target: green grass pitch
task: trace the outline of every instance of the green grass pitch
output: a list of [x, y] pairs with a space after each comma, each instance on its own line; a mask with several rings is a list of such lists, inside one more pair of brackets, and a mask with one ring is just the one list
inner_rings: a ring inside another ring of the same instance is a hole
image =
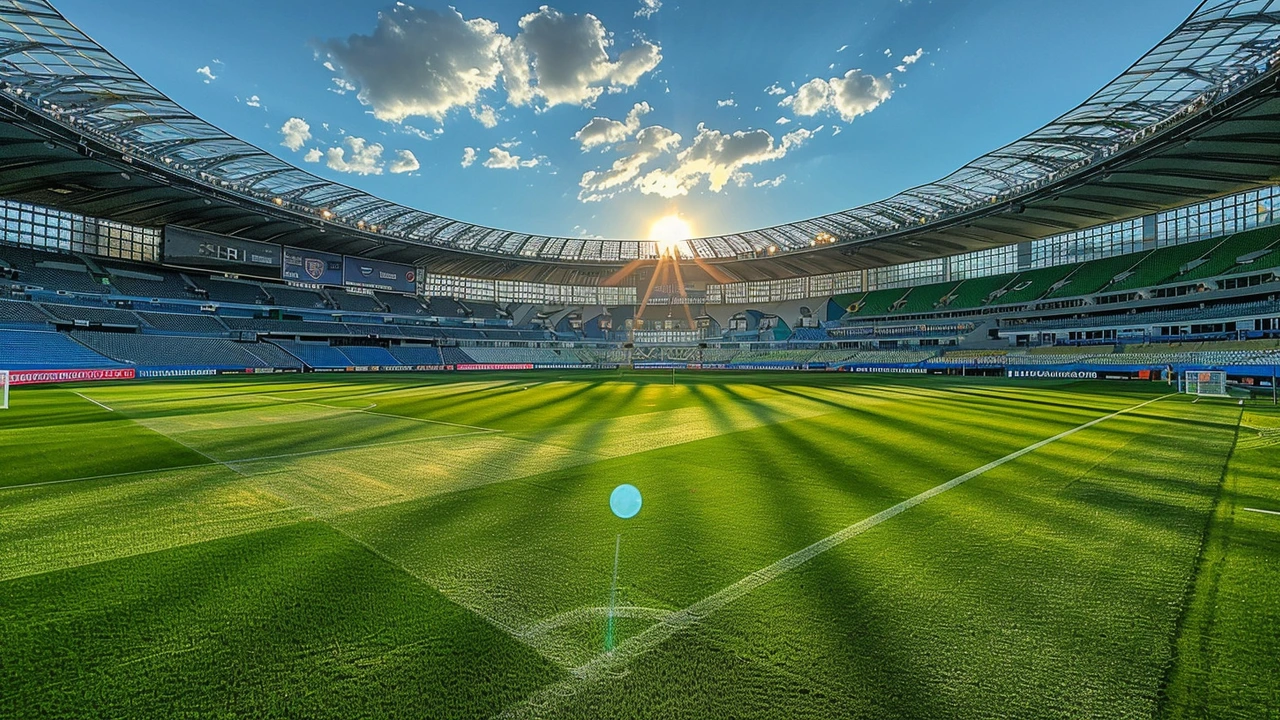
[[[20, 388], [0, 416], [0, 717], [825, 718], [1267, 718], [1280, 711], [1280, 514], [1280, 482], [1280, 414], [1268, 405], [1167, 396], [1166, 385], [759, 374], [541, 374], [296, 377]], [[623, 482], [641, 488], [645, 506], [633, 520], [613, 517], [607, 498]], [[615, 543], [621, 538], [612, 652], [605, 650]]]

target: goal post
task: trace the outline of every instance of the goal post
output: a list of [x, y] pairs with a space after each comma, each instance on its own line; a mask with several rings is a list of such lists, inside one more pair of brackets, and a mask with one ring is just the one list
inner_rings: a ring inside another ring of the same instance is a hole
[[0, 410], [5, 410], [9, 408], [10, 378], [10, 373], [6, 370], [0, 370]]
[[1199, 397], [1230, 397], [1227, 388], [1227, 374], [1223, 371], [1185, 371], [1183, 378], [1183, 393], [1190, 395], [1195, 395]]

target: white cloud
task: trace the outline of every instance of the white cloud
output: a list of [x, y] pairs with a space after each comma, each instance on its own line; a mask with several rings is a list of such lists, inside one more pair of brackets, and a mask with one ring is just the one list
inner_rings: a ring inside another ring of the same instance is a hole
[[396, 123], [417, 115], [442, 122], [453, 109], [464, 108], [488, 128], [498, 123], [495, 111], [482, 98], [502, 80], [510, 106], [522, 106], [540, 100], [543, 109], [562, 104], [588, 105], [605, 92], [618, 92], [634, 85], [662, 60], [660, 46], [642, 39], [611, 58], [614, 37], [593, 14], [565, 14], [545, 6], [519, 20], [520, 32], [513, 38], [500, 33], [496, 22], [482, 18], [466, 19], [454, 9], [439, 13], [399, 3], [381, 15], [371, 35], [353, 35], [345, 40], [331, 40], [322, 44], [327, 66], [344, 76], [334, 80], [339, 94], [358, 89], [357, 97], [380, 119]]
[[892, 50], [887, 48], [884, 52], [885, 57], [891, 57], [893, 53], [892, 54]]
[[724, 107], [737, 107], [737, 101], [733, 98], [729, 98], [724, 100], [717, 100], [717, 107], [723, 108]]
[[293, 151], [299, 151], [311, 137], [310, 126], [303, 118], [293, 117], [286, 121], [281, 128], [280, 132], [284, 138], [282, 145]]
[[775, 124], [780, 125], [784, 125], [788, 124], [793, 121], [789, 118], [784, 116], [777, 119]]
[[384, 148], [380, 143], [369, 143], [361, 137], [347, 137], [343, 142], [346, 147], [334, 147], [327, 150], [325, 154], [327, 167], [338, 172], [365, 175], [381, 175], [383, 171], [382, 155]]
[[662, 57], [659, 45], [642, 40], [612, 59], [608, 53], [615, 41], [599, 19], [592, 14], [568, 15], [544, 5], [539, 11], [524, 16], [519, 23], [520, 33], [503, 53], [504, 82], [511, 105], [519, 106], [539, 97], [546, 108], [562, 104], [586, 105], [595, 101], [607, 88], [620, 90], [632, 86], [660, 63]]
[[841, 53], [845, 51], [849, 46], [850, 45], [846, 44], [840, 47], [837, 51], [837, 53]]
[[787, 90], [782, 87], [777, 83], [775, 83], [767, 88], [766, 88], [765, 92], [769, 95], [787, 95]]
[[786, 174], [782, 174], [770, 180], [764, 180], [754, 183], [754, 187], [759, 188], [776, 188], [785, 182], [787, 178]]
[[372, 35], [352, 35], [346, 41], [334, 40], [322, 44], [330, 63], [339, 67], [347, 82], [359, 87], [359, 100], [372, 108], [376, 118], [397, 123], [410, 116], [425, 116], [441, 122], [452, 109], [478, 106], [481, 92], [495, 88], [502, 66], [498, 55], [509, 40], [498, 31], [497, 23], [482, 18], [466, 19], [454, 9], [440, 13], [399, 4], [380, 14], [378, 24]]
[[780, 142], [776, 142], [772, 135], [763, 129], [736, 132], [729, 134], [707, 128], [701, 123], [692, 145], [679, 153], [672, 167], [650, 171], [638, 181], [637, 186], [644, 194], [655, 194], [668, 198], [685, 195], [706, 180], [712, 192], [720, 192], [729, 181], [743, 183], [744, 167], [780, 159], [812, 137], [811, 131], [799, 129], [783, 136]]
[[477, 149], [472, 147], [464, 147], [463, 156], [461, 163], [461, 167], [466, 168], [471, 166], [475, 162], [477, 155]]
[[[524, 159], [501, 147], [494, 147], [489, 150], [489, 158], [482, 163], [485, 167], [493, 169], [512, 169], [536, 167], [544, 162], [545, 158], [539, 157]], [[464, 168], [465, 166], [466, 158], [464, 154]]]
[[196, 73], [204, 78], [204, 83], [208, 84], [218, 78], [212, 71], [211, 66], [207, 65], [197, 69]]
[[865, 74], [855, 68], [847, 72], [843, 77], [827, 79], [815, 78], [807, 82], [798, 89], [795, 95], [789, 96], [778, 104], [789, 107], [799, 116], [812, 116], [827, 110], [835, 110], [846, 123], [871, 112], [893, 96], [892, 74], [881, 76]]
[[388, 167], [389, 171], [393, 174], [402, 174], [416, 171], [420, 169], [420, 164], [415, 155], [410, 150], [396, 150], [396, 159], [391, 162]]
[[574, 135], [573, 139], [580, 143], [584, 151], [599, 146], [617, 144], [626, 140], [639, 130], [642, 117], [651, 112], [652, 108], [646, 101], [635, 104], [626, 117], [625, 123], [600, 116], [594, 118]]
[[627, 154], [615, 161], [608, 170], [589, 171], [581, 177], [579, 199], [584, 202], [598, 201], [609, 197], [635, 183], [645, 165], [677, 148], [682, 140], [681, 136], [665, 127], [654, 125], [638, 131], [634, 142], [619, 147], [619, 151]]
[[259, 96], [253, 95], [246, 100], [245, 103], [248, 107], [259, 108], [261, 107], [261, 101]]
[[308, 151], [304, 157], [304, 161], [308, 163], [318, 163], [323, 159], [324, 155], [318, 148], [313, 148], [308, 150]]
[[663, 4], [662, 0], [640, 0], [640, 8], [635, 12], [634, 17], [638, 17], [648, 18], [657, 13], [661, 8]]
[[481, 105], [478, 109], [474, 107], [470, 109], [470, 113], [473, 118], [480, 122], [483, 127], [490, 129], [496, 127], [498, 123], [496, 112], [491, 106], [485, 105]]
[[905, 65], [912, 65], [919, 61], [926, 52], [920, 47], [916, 52], [903, 58], [901, 62]]
[[341, 95], [345, 95], [349, 92], [353, 92], [357, 90], [356, 86], [351, 82], [341, 77], [333, 77], [332, 81], [336, 88], [329, 88], [330, 92]]

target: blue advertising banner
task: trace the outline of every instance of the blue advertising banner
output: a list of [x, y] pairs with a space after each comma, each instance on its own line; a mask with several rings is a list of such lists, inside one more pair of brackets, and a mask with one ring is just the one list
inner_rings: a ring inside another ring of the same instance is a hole
[[283, 279], [291, 282], [336, 286], [343, 286], [343, 257], [339, 255], [311, 250], [304, 250], [285, 246], [283, 256]]
[[343, 279], [345, 285], [408, 294], [417, 293], [417, 272], [414, 267], [363, 258], [345, 256]]

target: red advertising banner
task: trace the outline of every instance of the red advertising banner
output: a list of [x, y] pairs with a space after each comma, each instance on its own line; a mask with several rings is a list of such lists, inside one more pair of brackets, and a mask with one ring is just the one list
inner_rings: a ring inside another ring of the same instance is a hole
[[524, 370], [534, 370], [534, 364], [460, 364], [455, 367], [459, 371], [501, 371]]
[[115, 369], [46, 370], [20, 370], [10, 371], [10, 384], [15, 385], [23, 385], [74, 382], [122, 380], [131, 380], [136, 378], [136, 372], [134, 368]]

